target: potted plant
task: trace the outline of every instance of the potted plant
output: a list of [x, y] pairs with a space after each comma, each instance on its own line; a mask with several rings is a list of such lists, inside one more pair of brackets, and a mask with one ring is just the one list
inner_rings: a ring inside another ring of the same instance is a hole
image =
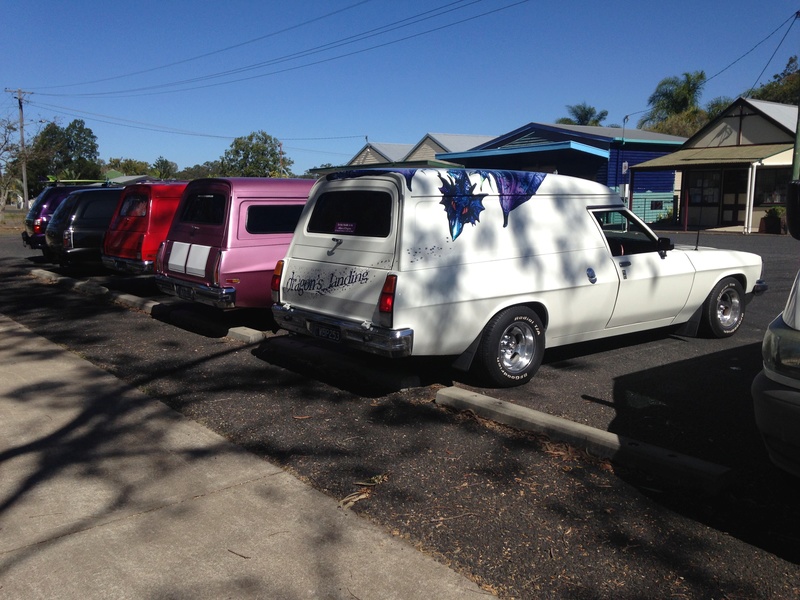
[[773, 206], [766, 210], [764, 217], [761, 220], [759, 231], [765, 233], [782, 234], [785, 230], [785, 224], [784, 224], [786, 209], [782, 206]]

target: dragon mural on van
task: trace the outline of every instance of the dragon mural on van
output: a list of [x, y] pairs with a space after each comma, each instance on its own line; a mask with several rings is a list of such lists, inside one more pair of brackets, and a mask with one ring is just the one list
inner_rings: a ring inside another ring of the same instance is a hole
[[[483, 202], [486, 197], [494, 194], [482, 192], [484, 182], [489, 181], [493, 182], [499, 199], [504, 219], [503, 227], [507, 227], [510, 213], [535, 195], [546, 175], [545, 173], [502, 170], [486, 170], [448, 169], [445, 177], [438, 173], [442, 185], [439, 189], [443, 196], [441, 202], [447, 216], [451, 239], [455, 242], [466, 224], [474, 225], [479, 222], [480, 213], [485, 209]], [[412, 179], [418, 169], [362, 169], [364, 170], [343, 171], [332, 173], [327, 176], [328, 180], [346, 179], [372, 175], [380, 175], [394, 173], [400, 174], [405, 178], [408, 189], [412, 191]], [[480, 186], [469, 178], [474, 175], [480, 176]]]

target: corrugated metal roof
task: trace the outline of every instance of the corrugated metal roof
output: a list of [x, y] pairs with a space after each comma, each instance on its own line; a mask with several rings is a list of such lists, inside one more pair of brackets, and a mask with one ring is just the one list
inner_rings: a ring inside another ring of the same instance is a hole
[[693, 148], [681, 150], [632, 166], [631, 170], [641, 171], [648, 170], [683, 170], [694, 167], [703, 166], [740, 164], [747, 165], [793, 148], [793, 144], [766, 144], [762, 145], [731, 146], [708, 148]]
[[469, 150], [496, 138], [498, 136], [482, 135], [458, 134], [429, 133], [426, 135], [435, 141], [449, 152], [460, 152]]
[[746, 99], [747, 102], [786, 128], [791, 131], [795, 131], [797, 125], [798, 115], [798, 106], [759, 100], [750, 99]]

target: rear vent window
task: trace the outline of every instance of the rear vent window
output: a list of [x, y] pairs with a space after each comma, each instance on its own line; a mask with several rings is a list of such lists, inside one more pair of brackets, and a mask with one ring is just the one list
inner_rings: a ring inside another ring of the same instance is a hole
[[142, 195], [130, 195], [125, 198], [119, 214], [123, 217], [144, 217], [147, 213], [147, 208], [148, 200], [146, 196]]
[[224, 225], [224, 220], [227, 201], [227, 196], [220, 194], [195, 194], [187, 197], [182, 211], [180, 217], [180, 222], [214, 225]]
[[303, 209], [303, 205], [253, 205], [248, 207], [246, 225], [247, 232], [253, 234], [266, 234], [293, 233]]
[[319, 196], [317, 200], [307, 228], [308, 232], [315, 233], [384, 238], [389, 236], [391, 228], [391, 220], [392, 200], [391, 195], [385, 192], [361, 190], [363, 191], [328, 192]]

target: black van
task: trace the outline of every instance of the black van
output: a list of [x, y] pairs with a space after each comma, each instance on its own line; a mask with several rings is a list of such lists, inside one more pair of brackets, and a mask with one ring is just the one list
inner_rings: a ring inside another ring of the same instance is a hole
[[124, 188], [97, 188], [74, 191], [67, 196], [53, 214], [46, 230], [46, 241], [49, 252], [55, 261], [62, 265], [90, 262], [100, 263], [103, 238], [108, 228]]
[[71, 193], [78, 190], [90, 188], [98, 188], [99, 183], [80, 185], [69, 185], [57, 184], [46, 187], [36, 198], [31, 205], [24, 221], [25, 229], [22, 233], [22, 243], [32, 249], [40, 249], [46, 257], [50, 258], [49, 251], [46, 241], [46, 229], [53, 214], [64, 199]]

